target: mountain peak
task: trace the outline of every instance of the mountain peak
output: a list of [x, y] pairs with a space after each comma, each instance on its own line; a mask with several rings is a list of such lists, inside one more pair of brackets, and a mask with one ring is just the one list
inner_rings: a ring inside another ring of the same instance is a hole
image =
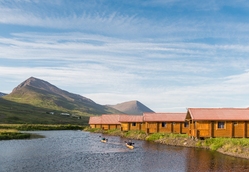
[[6, 99], [11, 100], [17, 101], [22, 103], [31, 104], [40, 107], [58, 109], [63, 109], [63, 110], [76, 112], [88, 114], [94, 114], [117, 113], [121, 113], [115, 109], [101, 105], [96, 103], [90, 99], [82, 96], [78, 94], [71, 93], [64, 90], [60, 89], [46, 81], [33, 77], [31, 77], [24, 81], [15, 88], [13, 90], [9, 95], [5, 96]]
[[45, 90], [49, 92], [53, 92], [57, 89], [58, 89], [57, 87], [45, 81], [34, 77], [31, 77], [29, 78], [20, 84], [15, 88], [14, 88], [12, 92], [14, 92], [18, 90], [23, 88], [24, 87], [29, 86], [39, 89]]
[[42, 94], [46, 94], [44, 95], [51, 94], [58, 95], [67, 99], [68, 100], [72, 101], [75, 99], [82, 101], [88, 101], [86, 102], [96, 103], [91, 100], [85, 97], [81, 96], [77, 94], [70, 93], [64, 90], [60, 89], [46, 81], [33, 77], [31, 77], [24, 81], [15, 88], [13, 90], [11, 94], [16, 94], [14, 93], [19, 92], [25, 89], [29, 91], [34, 90], [35, 92], [39, 92], [42, 91]]
[[144, 105], [140, 102], [136, 100], [132, 100], [132, 101], [125, 102], [114, 105], [108, 105], [111, 107], [127, 114], [140, 115], [141, 115], [145, 112], [155, 112], [153, 111]]

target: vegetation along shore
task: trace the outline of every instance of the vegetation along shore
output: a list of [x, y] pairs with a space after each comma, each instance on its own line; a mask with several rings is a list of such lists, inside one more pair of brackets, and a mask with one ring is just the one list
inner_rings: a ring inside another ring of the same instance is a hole
[[20, 132], [22, 131], [26, 131], [45, 130], [83, 130], [85, 126], [67, 124], [65, 125], [54, 125], [36, 124], [0, 124], [0, 140], [4, 140], [19, 139], [28, 139], [33, 138], [42, 137], [35, 134], [25, 133]]
[[185, 134], [175, 134], [169, 133], [171, 134], [162, 133], [146, 134], [145, 132], [141, 131], [131, 131], [125, 132], [118, 130], [120, 129], [106, 130], [86, 128], [84, 130], [86, 131], [98, 133], [109, 134], [107, 135], [126, 137], [124, 138], [143, 140], [174, 146], [182, 146], [196, 148], [201, 148], [208, 149], [212, 151], [218, 151], [218, 152], [232, 156], [249, 159], [249, 139], [247, 138], [210, 138], [203, 140], [194, 140], [187, 135]]

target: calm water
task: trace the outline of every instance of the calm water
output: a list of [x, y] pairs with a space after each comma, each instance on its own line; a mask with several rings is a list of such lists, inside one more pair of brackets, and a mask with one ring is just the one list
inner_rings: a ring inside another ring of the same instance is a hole
[[126, 140], [119, 137], [113, 137], [105, 136], [109, 139], [109, 143], [101, 143], [100, 141], [99, 134], [77, 131], [38, 131], [36, 132], [47, 137], [45, 138], [26, 140], [22, 140], [0, 141], [0, 172], [99, 172], [97, 171], [106, 172], [162, 172], [164, 171], [169, 172], [173, 171], [179, 172], [184, 171], [195, 172], [199, 171], [203, 172], [208, 171], [227, 171], [236, 172], [249, 171], [249, 160], [232, 157], [208, 151], [208, 150], [189, 148], [169, 146], [141, 141], [134, 140], [136, 148], [133, 151], [125, 147], [124, 142]]

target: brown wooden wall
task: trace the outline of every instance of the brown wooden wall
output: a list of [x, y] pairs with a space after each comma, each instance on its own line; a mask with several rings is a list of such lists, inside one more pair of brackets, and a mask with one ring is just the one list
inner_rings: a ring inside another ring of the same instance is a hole
[[187, 134], [189, 131], [189, 126], [185, 127], [184, 123], [185, 123], [184, 121], [182, 124], [181, 122], [182, 128], [181, 134], [182, 133], [183, 134]]
[[121, 126], [121, 130], [124, 131], [129, 131], [129, 123], [123, 123], [122, 121]]
[[102, 128], [101, 125], [102, 124], [92, 124], [91, 123], [90, 128]]
[[242, 121], [244, 122], [239, 121], [241, 122], [234, 122], [232, 123], [233, 127], [233, 132], [232, 130], [233, 137], [247, 137], [246, 129], [247, 125], [246, 122]]
[[157, 133], [158, 131], [158, 127], [157, 122], [147, 122], [146, 125], [146, 132], [149, 133]]
[[184, 122], [166, 122], [166, 125], [164, 126], [161, 124], [164, 122], [149, 122], [145, 123], [145, 129], [144, 131], [148, 133], [175, 133], [184, 134], [189, 132], [189, 127], [184, 127]]
[[172, 133], [173, 131], [173, 123], [171, 122], [166, 122], [166, 124], [164, 128], [162, 125], [163, 122], [158, 122], [159, 127], [159, 131], [157, 132], [166, 133]]
[[109, 130], [109, 125], [107, 124], [102, 124], [102, 129], [105, 130]]
[[132, 123], [129, 123], [130, 126], [130, 130], [141, 130], [141, 123], [135, 123], [135, 126], [132, 126]]
[[136, 122], [134, 127], [133, 124], [134, 123], [126, 122], [123, 123], [122, 121], [121, 126], [122, 128], [121, 129], [122, 131], [137, 130], [142, 130], [142, 129], [144, 125], [143, 123], [137, 122]]
[[105, 130], [116, 129], [120, 129], [121, 127], [121, 125], [119, 124], [102, 124], [102, 129]]
[[173, 133], [178, 133], [178, 134], [182, 133], [182, 126], [180, 122], [174, 122], [172, 123], [173, 127]]
[[[242, 121], [195, 121], [193, 124], [191, 121], [190, 127], [189, 136], [197, 137], [197, 138], [201, 137], [205, 138], [206, 137], [230, 137], [232, 138], [237, 137], [235, 138], [249, 137], [249, 126], [248, 122]], [[218, 128], [218, 122], [224, 122], [224, 128]]]
[[246, 122], [246, 130], [245, 128], [246, 134], [245, 132], [246, 137], [249, 137], [249, 122]]

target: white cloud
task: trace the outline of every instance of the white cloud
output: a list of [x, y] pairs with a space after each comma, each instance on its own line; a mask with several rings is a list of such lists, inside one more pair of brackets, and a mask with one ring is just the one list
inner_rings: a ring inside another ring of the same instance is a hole
[[[202, 16], [192, 17], [187, 14], [177, 16], [176, 14], [155, 17], [158, 11], [149, 13], [154, 15], [149, 16], [138, 10], [119, 10], [102, 3], [90, 2], [94, 5], [81, 2], [83, 6], [67, 8], [69, 1], [30, 1], [13, 1], [7, 5], [1, 0], [0, 5], [0, 26], [13, 26], [13, 31], [6, 34], [0, 34], [0, 76], [1, 80], [0, 91], [9, 92], [20, 83], [31, 76], [43, 79], [63, 89], [88, 97], [101, 104], [114, 104], [131, 100], [138, 100], [147, 105], [155, 111], [177, 110], [192, 106], [242, 106], [248, 103], [249, 64], [248, 51], [248, 25], [243, 19], [239, 21], [231, 19], [224, 21], [221, 14], [214, 19], [209, 16]], [[189, 3], [180, 3], [176, 1], [147, 1], [141, 5], [156, 6], [161, 5], [171, 9], [170, 4], [178, 4], [178, 7], [183, 9], [191, 4], [199, 10], [212, 11], [218, 10], [225, 4], [216, 2], [200, 4], [193, 1]], [[25, 32], [19, 29], [19, 25], [26, 27]], [[140, 6], [140, 0], [133, 2]]]

